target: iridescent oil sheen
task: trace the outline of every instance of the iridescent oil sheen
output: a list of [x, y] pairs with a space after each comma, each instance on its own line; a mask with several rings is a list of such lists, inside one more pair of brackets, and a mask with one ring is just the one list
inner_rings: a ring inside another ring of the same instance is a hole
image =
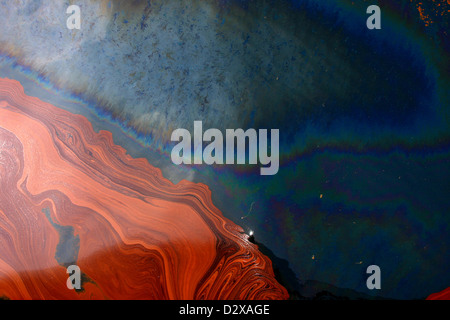
[[[70, 33], [59, 26], [65, 26], [63, 5], [24, 5], [20, 8], [1, 4], [0, 9], [6, 26], [0, 37], [0, 77], [19, 79], [26, 93], [88, 118], [96, 130], [103, 129], [112, 132], [115, 143], [121, 145], [134, 157], [145, 157], [175, 184], [184, 179], [205, 184], [211, 189], [213, 202], [228, 218], [249, 232], [277, 258], [286, 260], [293, 276], [279, 279], [293, 296], [302, 295], [302, 284], [309, 280], [372, 295], [403, 299], [422, 298], [450, 286], [450, 277], [445, 266], [449, 265], [450, 185], [450, 84], [449, 5], [447, 1], [377, 1], [382, 11], [382, 30], [368, 30], [366, 8], [372, 1], [207, 1], [169, 1], [97, 1], [95, 5], [85, 6], [82, 32]], [[194, 120], [202, 120], [205, 128], [278, 128], [280, 132], [280, 171], [271, 177], [258, 175], [259, 166], [174, 166], [170, 160], [170, 133], [176, 128], [191, 128]], [[375, 293], [368, 290], [365, 283], [367, 265], [378, 264], [383, 272], [383, 288]], [[40, 22], [44, 10], [53, 24]]]

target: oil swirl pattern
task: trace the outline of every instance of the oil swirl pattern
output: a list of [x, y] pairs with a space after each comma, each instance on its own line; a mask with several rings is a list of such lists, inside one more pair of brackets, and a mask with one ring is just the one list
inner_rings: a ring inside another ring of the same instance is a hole
[[[114, 145], [111, 133], [106, 131], [95, 132], [87, 119], [26, 95], [20, 83], [14, 80], [0, 79], [0, 297], [14, 299], [288, 299], [287, 291], [275, 279], [270, 260], [259, 252], [257, 246], [251, 243], [241, 228], [223, 216], [211, 201], [211, 193], [207, 185], [183, 181], [175, 185], [163, 177], [160, 170], [154, 167], [145, 159], [134, 159], [120, 146]], [[68, 290], [66, 266], [77, 263], [82, 272], [82, 290]]]

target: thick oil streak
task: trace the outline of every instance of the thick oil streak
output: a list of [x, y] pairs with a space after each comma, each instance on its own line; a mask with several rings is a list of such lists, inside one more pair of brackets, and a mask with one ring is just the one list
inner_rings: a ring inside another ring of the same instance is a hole
[[[225, 218], [212, 202], [210, 190], [206, 185], [192, 183], [184, 180], [175, 185], [163, 177], [159, 169], [150, 165], [147, 159], [132, 159], [122, 147], [113, 144], [111, 133], [106, 131], [95, 132], [87, 119], [25, 95], [20, 82], [0, 78], [0, 296], [17, 299], [284, 299], [288, 297], [287, 291], [275, 279], [270, 260], [259, 252], [256, 245], [252, 244], [241, 228]], [[74, 257], [84, 276], [83, 291], [69, 290], [66, 286], [67, 275], [64, 263]]]

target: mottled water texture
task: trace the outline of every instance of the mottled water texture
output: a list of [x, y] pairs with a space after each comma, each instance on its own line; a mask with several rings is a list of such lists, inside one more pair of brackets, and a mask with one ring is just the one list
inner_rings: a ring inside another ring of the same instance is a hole
[[[299, 281], [316, 280], [340, 287], [393, 298], [421, 298], [450, 286], [450, 278], [444, 266], [448, 265], [450, 190], [449, 154], [450, 130], [448, 3], [442, 0], [439, 7], [414, 1], [378, 1], [382, 11], [382, 30], [367, 30], [366, 23], [368, 1], [205, 1], [77, 1], [82, 10], [82, 28], [78, 31], [65, 29], [67, 1], [49, 4], [37, 1], [1, 2], [0, 11], [5, 20], [0, 35], [0, 76], [26, 77], [25, 91], [38, 93], [48, 100], [88, 116], [96, 128], [112, 131], [115, 140], [135, 156], [145, 156], [174, 182], [184, 179], [208, 184], [212, 191], [214, 203], [232, 220], [249, 230], [276, 255], [287, 260]], [[206, 167], [176, 167], [170, 163], [170, 135], [173, 129], [181, 127], [192, 130], [194, 120], [202, 120], [205, 128], [280, 128], [280, 172], [272, 177], [259, 177], [259, 166]], [[366, 267], [371, 264], [379, 265], [383, 273], [382, 290], [375, 293], [366, 289]]]

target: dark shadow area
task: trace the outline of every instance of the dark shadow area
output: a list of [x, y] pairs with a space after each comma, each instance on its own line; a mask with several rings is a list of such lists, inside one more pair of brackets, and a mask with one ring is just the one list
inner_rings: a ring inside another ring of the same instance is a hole
[[373, 296], [350, 289], [340, 288], [323, 282], [312, 280], [307, 280], [302, 283], [297, 277], [293, 270], [291, 269], [287, 260], [278, 257], [268, 248], [263, 244], [256, 241], [253, 234], [249, 239], [249, 241], [257, 245], [262, 253], [271, 259], [276, 280], [287, 289], [291, 300], [394, 300], [378, 296]]

